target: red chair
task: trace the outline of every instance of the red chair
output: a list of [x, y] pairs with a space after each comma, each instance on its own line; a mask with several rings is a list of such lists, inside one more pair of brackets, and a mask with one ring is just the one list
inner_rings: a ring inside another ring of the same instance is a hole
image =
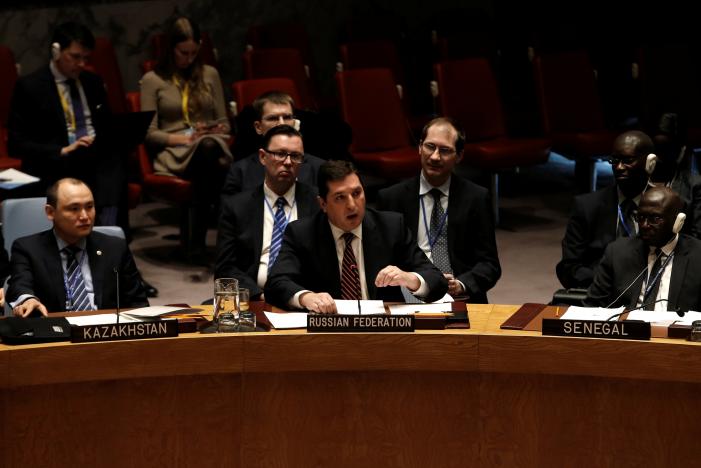
[[582, 191], [595, 189], [596, 185], [595, 159], [609, 154], [617, 133], [606, 128], [594, 73], [588, 54], [584, 50], [583, 51], [559, 52], [536, 55], [533, 61], [534, 77], [541, 115], [543, 129], [553, 144], [553, 150], [575, 160], [575, 176]]
[[341, 62], [343, 66], [343, 70], [347, 70], [369, 68], [389, 68], [392, 72], [396, 84], [403, 84], [404, 80], [401, 61], [395, 44], [389, 40], [374, 40], [372, 41], [361, 41], [342, 44], [339, 47]]
[[244, 75], [246, 79], [275, 78], [285, 77], [291, 79], [295, 84], [299, 93], [300, 99], [297, 105], [304, 109], [316, 109], [316, 104], [308, 73], [308, 68], [303, 61], [302, 56], [299, 50], [290, 48], [270, 49], [254, 49], [244, 51], [243, 58]]
[[549, 140], [537, 138], [510, 138], [507, 133], [501, 102], [495, 77], [488, 61], [483, 58], [467, 59], [441, 62], [434, 65], [438, 105], [443, 115], [455, 118], [463, 124], [466, 132], [466, 141], [463, 163], [490, 172], [492, 180], [492, 198], [495, 220], [498, 221], [498, 174], [505, 170], [547, 162], [551, 144]]
[[17, 71], [14, 56], [11, 50], [4, 46], [0, 46], [0, 75], [2, 79], [0, 83], [0, 170], [11, 169], [9, 168], [20, 169], [22, 160], [9, 157], [7, 149], [7, 125], [9, 114], [11, 99], [15, 83], [17, 79]]
[[263, 25], [256, 25], [249, 28], [246, 34], [246, 44], [254, 49], [292, 48], [298, 50], [301, 54], [304, 63], [308, 64], [311, 63], [312, 57], [308, 35], [303, 24], [296, 22], [285, 22]]
[[115, 51], [110, 40], [103, 37], [97, 37], [95, 41], [95, 47], [92, 52], [90, 59], [89, 67], [104, 80], [109, 105], [112, 112], [117, 113], [125, 113], [127, 107], [125, 97], [125, 92], [121, 73]]
[[256, 98], [266, 92], [274, 90], [284, 92], [291, 96], [297, 106], [300, 99], [295, 83], [291, 80], [287, 78], [262, 78], [260, 79], [242, 80], [235, 82], [231, 85], [233, 101], [236, 103], [236, 106], [239, 111], [245, 107], [252, 104]]
[[415, 175], [420, 171], [420, 160], [417, 149], [412, 143], [408, 126], [391, 72], [388, 68], [352, 70], [336, 73], [336, 80], [342, 117], [353, 129], [353, 140], [351, 146], [351, 152], [360, 168], [390, 180], [398, 180]]

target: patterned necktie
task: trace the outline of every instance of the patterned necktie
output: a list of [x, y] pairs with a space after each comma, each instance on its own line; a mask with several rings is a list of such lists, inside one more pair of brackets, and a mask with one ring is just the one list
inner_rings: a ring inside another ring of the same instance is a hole
[[447, 221], [444, 217], [445, 213], [441, 203], [441, 198], [442, 194], [439, 190], [434, 188], [429, 193], [434, 197], [434, 203], [431, 215], [430, 222], [429, 243], [431, 245], [432, 260], [435, 266], [444, 273], [452, 273], [448, 251], [447, 232]]
[[[617, 238], [624, 237], [632, 237], [636, 234], [635, 229], [635, 223], [633, 217], [633, 215], [637, 208], [636, 204], [633, 200], [626, 198], [619, 204], [623, 220], [619, 219], [617, 234]], [[625, 227], [623, 224], [625, 221]]]
[[352, 233], [346, 233], [342, 236], [345, 242], [342, 264], [341, 287], [341, 298], [349, 300], [358, 300], [362, 298], [361, 293], [360, 280], [357, 262], [352, 248], [351, 243], [356, 236]]
[[[662, 272], [661, 271], [662, 266], [667, 256], [659, 248], [655, 250], [656, 259], [651, 271], [646, 282], [646, 292], [648, 293], [644, 295], [643, 302], [647, 303], [643, 310], [654, 310], [656, 305], [654, 302], [659, 291], [659, 284], [660, 286]], [[651, 288], [650, 287], [650, 281], [655, 281]]]
[[284, 208], [287, 203], [285, 197], [279, 197], [276, 201], [276, 210], [274, 214], [274, 221], [269, 258], [268, 268], [272, 267], [276, 260], [280, 250], [282, 243], [283, 236], [286, 225], [286, 218]]
[[73, 311], [94, 310], [95, 308], [90, 301], [80, 265], [79, 256], [83, 250], [76, 246], [66, 246], [63, 250], [67, 257], [66, 274], [66, 285], [67, 311]]
[[88, 135], [86, 121], [81, 97], [75, 80], [69, 79], [65, 81], [69, 86], [71, 102], [76, 126], [74, 130], [76, 139], [83, 137]]

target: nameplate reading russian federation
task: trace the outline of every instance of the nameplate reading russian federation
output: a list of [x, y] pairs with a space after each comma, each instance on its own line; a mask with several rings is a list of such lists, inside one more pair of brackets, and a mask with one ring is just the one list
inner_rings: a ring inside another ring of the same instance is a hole
[[542, 335], [611, 339], [650, 340], [651, 334], [651, 330], [650, 323], [639, 321], [613, 321], [579, 320], [553, 319], [543, 319], [542, 324]]
[[71, 342], [75, 343], [142, 339], [172, 337], [178, 337], [178, 320], [160, 320], [151, 322], [134, 322], [114, 324], [98, 325], [75, 326], [71, 327]]
[[383, 314], [371, 315], [338, 315], [308, 314], [307, 319], [307, 332], [413, 332], [415, 328], [415, 317], [412, 315], [395, 315], [397, 316]]

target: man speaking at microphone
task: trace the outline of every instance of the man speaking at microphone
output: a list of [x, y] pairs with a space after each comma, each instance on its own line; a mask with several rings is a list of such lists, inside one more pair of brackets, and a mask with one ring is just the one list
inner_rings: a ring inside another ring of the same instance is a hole
[[400, 214], [366, 209], [364, 188], [352, 164], [346, 161], [329, 161], [320, 166], [317, 182], [321, 212], [311, 218], [293, 222], [288, 225], [279, 255], [269, 274], [265, 289], [266, 301], [281, 308], [305, 308], [311, 312], [326, 313], [336, 312], [334, 299], [375, 299], [400, 302], [404, 300], [399, 287], [404, 286], [415, 295], [429, 302], [437, 300], [444, 296], [448, 288], [447, 280], [419, 248]]
[[65, 178], [53, 184], [47, 191], [46, 215], [53, 224], [53, 229], [17, 239], [13, 244], [11, 252], [11, 274], [7, 296], [16, 316], [26, 317], [36, 311], [45, 316], [50, 312], [87, 310], [116, 308], [118, 294], [120, 306], [131, 308], [149, 305], [132, 256], [124, 240], [92, 231], [95, 215], [95, 204], [92, 193], [86, 184], [77, 179]]
[[636, 216], [639, 229], [638, 237], [618, 239], [607, 246], [602, 261], [595, 271], [594, 280], [588, 291], [584, 306], [640, 308], [648, 310], [685, 312], [689, 310], [701, 310], [701, 241], [680, 232], [684, 223], [683, 202], [677, 193], [666, 187], [655, 187], [647, 190], [642, 196]]

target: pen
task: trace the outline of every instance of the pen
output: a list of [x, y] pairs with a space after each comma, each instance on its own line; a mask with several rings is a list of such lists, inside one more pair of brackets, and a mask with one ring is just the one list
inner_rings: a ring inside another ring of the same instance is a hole
[[557, 307], [556, 310], [555, 316], [556, 318], [559, 317], [559, 307]]

